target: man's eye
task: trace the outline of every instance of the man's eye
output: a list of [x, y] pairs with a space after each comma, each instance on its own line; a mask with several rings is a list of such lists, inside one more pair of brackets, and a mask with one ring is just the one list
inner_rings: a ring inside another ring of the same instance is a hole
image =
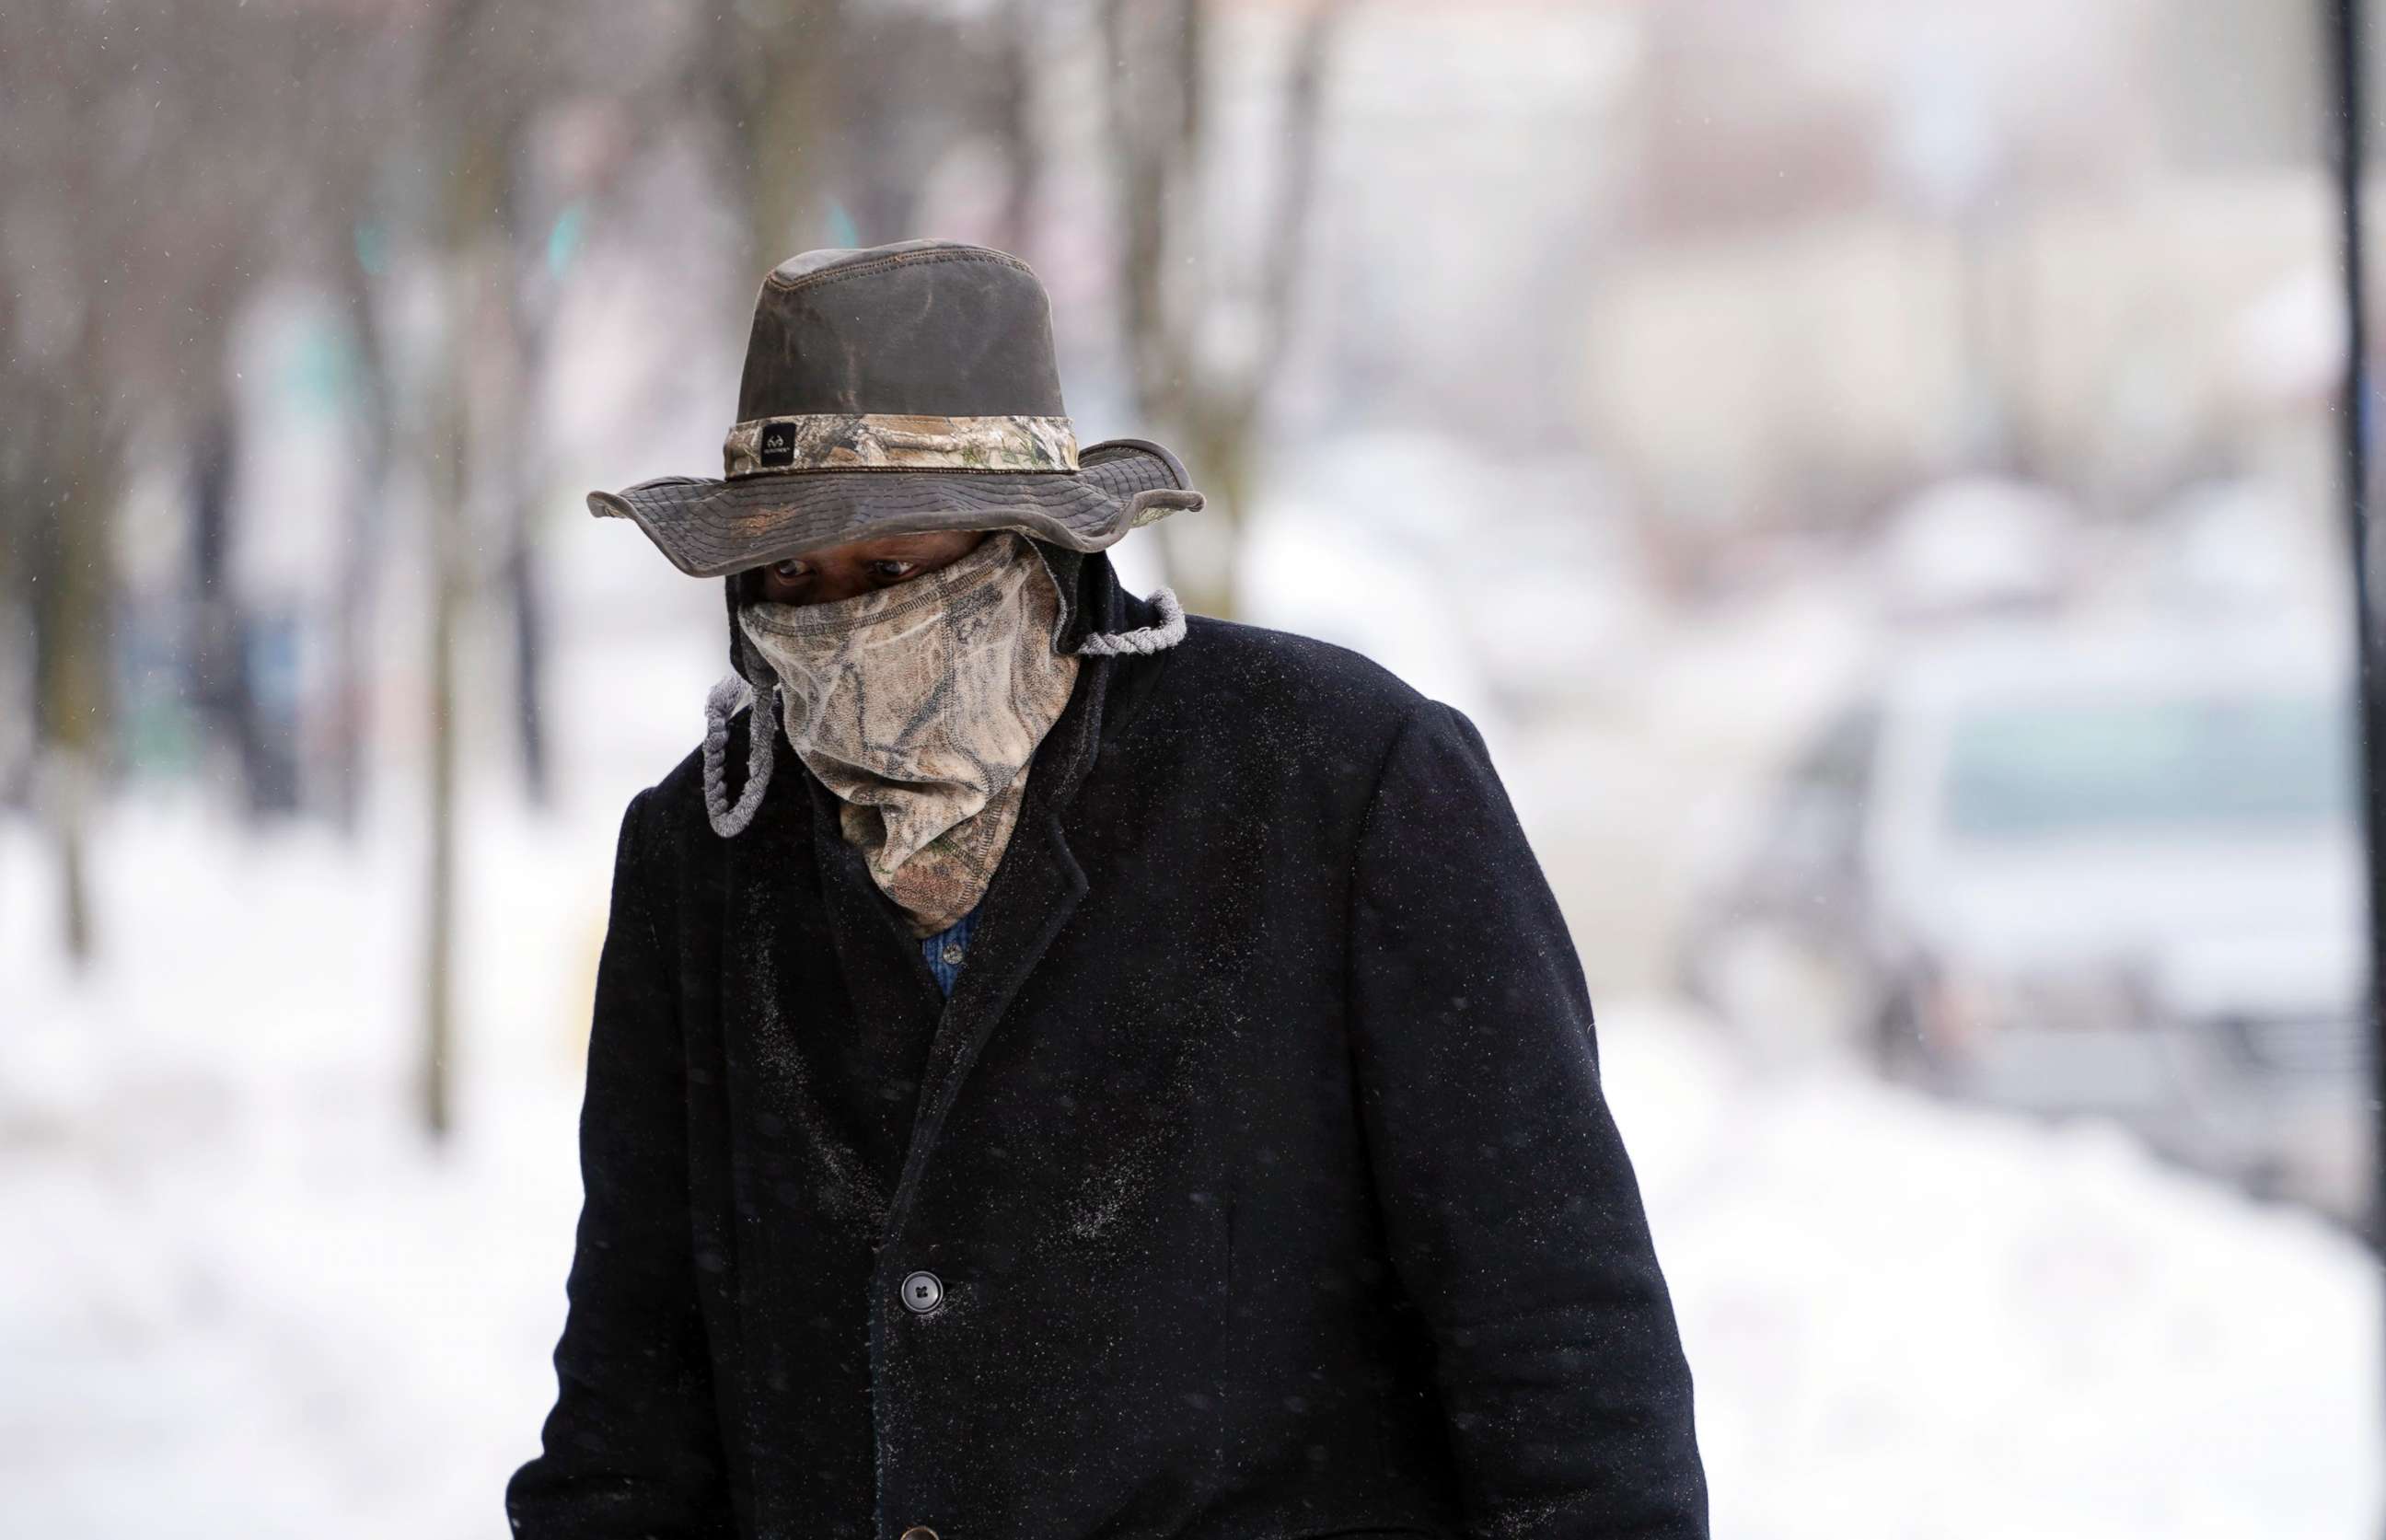
[[883, 581], [896, 581], [910, 575], [919, 565], [914, 561], [889, 558], [877, 560], [871, 563], [871, 569], [873, 576]]
[[809, 575], [809, 569], [803, 562], [794, 559], [785, 559], [773, 564], [772, 570], [778, 577], [787, 580], [794, 580]]

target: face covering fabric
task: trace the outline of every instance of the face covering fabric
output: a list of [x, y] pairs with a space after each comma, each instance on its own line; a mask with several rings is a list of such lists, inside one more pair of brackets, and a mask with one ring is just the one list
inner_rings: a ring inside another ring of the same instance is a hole
[[873, 880], [903, 909], [915, 936], [936, 935], [976, 908], [1016, 825], [1032, 754], [1070, 698], [1080, 659], [1057, 648], [1063, 613], [1056, 581], [1023, 536], [998, 531], [956, 562], [890, 587], [821, 605], [747, 602], [737, 611], [741, 631], [780, 680], [785, 736], [800, 758], [839, 800], [842, 834], [863, 854]]

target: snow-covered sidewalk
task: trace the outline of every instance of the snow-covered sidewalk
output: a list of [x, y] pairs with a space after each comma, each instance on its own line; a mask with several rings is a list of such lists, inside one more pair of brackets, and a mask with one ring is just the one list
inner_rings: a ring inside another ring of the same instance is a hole
[[2158, 1164], [2114, 1128], [2090, 1123], [2052, 1126], [1947, 1106], [1827, 1059], [1763, 1079], [1739, 1067], [1706, 1023], [1664, 1001], [1604, 1006], [1600, 1032], [1608, 1091], [1639, 1173], [1692, 1363], [1717, 1535], [1769, 1540], [2195, 1537], [2367, 1537], [2379, 1529], [2380, 1425], [2380, 1275], [2362, 1246], [2304, 1211], [2252, 1205], [2225, 1187]]
[[0, 823], [0, 975], [10, 981], [0, 1036], [0, 1215], [16, 1239], [0, 1259], [0, 1533], [58, 1536], [501, 1535], [504, 1476], [536, 1446], [579, 1195], [575, 1147], [580, 1055], [611, 849], [606, 832], [504, 819], [471, 830], [480, 858], [468, 863], [457, 1138], [434, 1151], [413, 1119], [417, 845], [394, 828], [357, 850], [313, 831], [248, 842], [182, 809], [117, 808], [97, 852], [107, 965], [82, 985], [64, 977], [49, 946], [50, 899], [29, 831]]

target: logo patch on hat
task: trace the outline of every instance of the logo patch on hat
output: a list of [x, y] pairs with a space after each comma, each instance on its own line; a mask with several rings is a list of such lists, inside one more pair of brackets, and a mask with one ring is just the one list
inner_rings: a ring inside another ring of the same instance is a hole
[[771, 423], [763, 429], [759, 441], [757, 458], [759, 464], [765, 467], [787, 467], [793, 464], [796, 447], [796, 433], [791, 424]]

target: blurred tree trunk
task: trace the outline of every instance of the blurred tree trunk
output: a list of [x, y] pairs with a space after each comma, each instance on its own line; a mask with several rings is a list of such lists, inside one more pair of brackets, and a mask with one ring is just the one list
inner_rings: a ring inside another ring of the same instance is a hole
[[328, 763], [334, 820], [345, 833], [355, 834], [367, 794], [370, 762], [366, 748], [374, 668], [372, 621], [378, 600], [385, 493], [391, 453], [391, 415], [396, 403], [386, 344], [358, 241], [364, 206], [338, 200], [327, 236], [333, 244], [334, 271], [358, 357], [348, 416], [355, 457], [346, 486], [347, 507], [333, 640], [332, 721], [328, 724]]
[[127, 416], [119, 402], [144, 398], [132, 377], [137, 316], [181, 313], [192, 300], [171, 287], [182, 269], [153, 278], [140, 257], [163, 216], [156, 193], [191, 181], [180, 161], [171, 177], [144, 175], [170, 157], [127, 153], [144, 132], [174, 131], [155, 80], [128, 69], [114, 29], [33, 7], [0, 6], [0, 205], [11, 344], [0, 354], [0, 476], [24, 503], [5, 512], [10, 536], [22, 540], [20, 570], [32, 635], [33, 796], [60, 864], [60, 940], [78, 967], [90, 963], [100, 943], [89, 848], [91, 820], [107, 777], [115, 708], [110, 652], [117, 507], [123, 486]]
[[843, 0], [754, 0], [719, 12], [705, 59], [717, 113], [726, 127], [743, 182], [731, 189], [742, 207], [746, 238], [745, 274], [757, 290], [766, 273], [795, 252], [819, 244], [810, 235], [823, 228], [823, 200], [833, 175], [828, 148], [836, 119], [835, 73], [845, 20]]
[[[1237, 607], [1231, 552], [1239, 544], [1251, 485], [1260, 413], [1291, 328], [1313, 194], [1325, 70], [1345, 0], [1315, 0], [1300, 19], [1286, 76], [1274, 210], [1257, 251], [1222, 253], [1209, 228], [1205, 204], [1214, 136], [1207, 132], [1209, 94], [1218, 86], [1207, 67], [1206, 35], [1216, 0], [1105, 0], [1101, 10], [1111, 134], [1121, 221], [1121, 322], [1138, 412], [1162, 430], [1183, 435], [1194, 481], [1224, 534], [1227, 558], [1187, 571], [1186, 602], [1199, 612], [1232, 617]], [[1202, 344], [1215, 327], [1223, 283], [1242, 282], [1256, 317], [1256, 342], [1247, 357], [1225, 358]]]
[[526, 795], [533, 807], [546, 808], [553, 798], [553, 777], [546, 701], [547, 614], [544, 577], [534, 536], [536, 489], [523, 466], [515, 466], [507, 476], [508, 546], [505, 563], [505, 579], [511, 626], [516, 744]]
[[[421, 1108], [426, 1130], [437, 1139], [451, 1128], [454, 967], [457, 897], [457, 632], [463, 605], [462, 580], [464, 503], [470, 493], [469, 349], [467, 334], [474, 286], [470, 242], [458, 240], [458, 197], [446, 209], [446, 380], [434, 410], [431, 447], [428, 558], [431, 607], [429, 630], [430, 759], [429, 763]], [[450, 193], [473, 180], [459, 166], [450, 168]]]
[[247, 768], [240, 745], [242, 673], [238, 653], [240, 626], [229, 576], [232, 525], [232, 407], [220, 383], [220, 361], [203, 366], [192, 387], [202, 397], [195, 403], [186, 448], [189, 461], [188, 508], [190, 548], [190, 677], [192, 695], [208, 738], [232, 751], [245, 785]]
[[[39, 420], [39, 402], [23, 399], [19, 371], [0, 369], [0, 412], [18, 426], [15, 433], [0, 437], [0, 697], [21, 698], [30, 706], [39, 699], [35, 685], [40, 647], [31, 580], [39, 519], [34, 510], [43, 495], [37, 444], [47, 438]], [[0, 806], [33, 813], [40, 728], [30, 710], [13, 732], [0, 732]], [[0, 292], [0, 331], [14, 335], [18, 320], [11, 296]]]
[[104, 727], [109, 717], [107, 654], [110, 549], [107, 534], [118, 489], [103, 364], [92, 323], [84, 321], [62, 387], [34, 523], [34, 556], [30, 564], [37, 644], [36, 685], [41, 743], [40, 802], [60, 868], [60, 935], [67, 953], [78, 966], [87, 966], [96, 950], [88, 847], [89, 823], [101, 769]]
[[453, 1126], [455, 954], [458, 910], [459, 714], [458, 634], [471, 588], [464, 567], [473, 544], [467, 531], [475, 487], [473, 408], [478, 395], [475, 349], [491, 319], [490, 293], [505, 269], [492, 253], [504, 237], [497, 215], [506, 171], [505, 106], [482, 69], [481, 30], [495, 9], [478, 0], [459, 0], [445, 17], [441, 44], [431, 59], [441, 110], [432, 135], [437, 234], [445, 278], [437, 398], [428, 426], [430, 618], [428, 670], [431, 710], [421, 1090], [423, 1124], [434, 1140], [446, 1137]]
[[994, 137], [1001, 146], [1009, 175], [994, 243], [1000, 249], [1020, 253], [1031, 240], [1036, 204], [1041, 190], [1044, 169], [1043, 148], [1035, 119], [1035, 81], [1039, 64], [1037, 23], [1040, 11], [1033, 0], [1009, 0], [996, 40], [997, 80], [992, 109]]
[[1169, 207], [1198, 153], [1195, 69], [1199, 0], [1104, 0], [1101, 17], [1108, 111], [1119, 209], [1121, 322], [1137, 408], [1145, 416], [1171, 423], [1182, 414], [1184, 381], [1181, 341], [1164, 314]]
[[[526, 795], [533, 807], [548, 807], [553, 792], [546, 697], [546, 587], [535, 538], [538, 495], [546, 480], [546, 459], [538, 386], [548, 353], [558, 286], [549, 271], [546, 241], [528, 242], [529, 257], [507, 262], [500, 295], [506, 313], [504, 366], [509, 385], [494, 396], [503, 420], [493, 425], [493, 471], [500, 495], [505, 543], [504, 579], [512, 645], [515, 740]], [[530, 194], [517, 119], [508, 125], [498, 153], [509, 231], [536, 228], [542, 214]]]

